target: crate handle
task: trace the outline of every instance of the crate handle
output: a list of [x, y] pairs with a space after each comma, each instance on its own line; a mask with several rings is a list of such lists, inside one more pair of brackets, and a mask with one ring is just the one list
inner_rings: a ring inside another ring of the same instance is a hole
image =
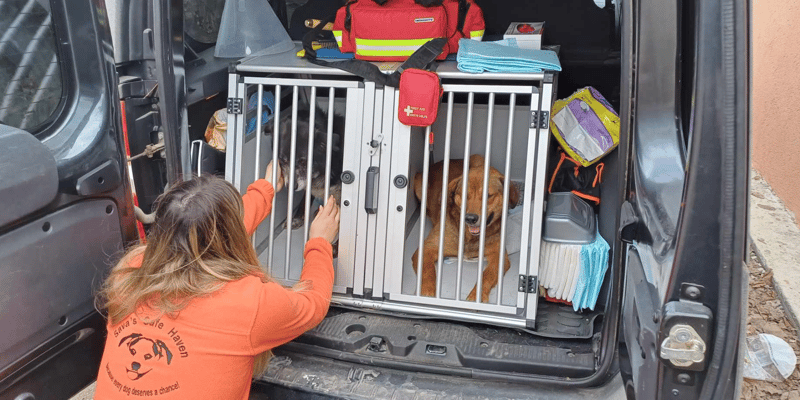
[[377, 186], [379, 175], [379, 167], [376, 166], [372, 166], [368, 168], [366, 175], [365, 202], [365, 211], [369, 214], [377, 214], [378, 196]]

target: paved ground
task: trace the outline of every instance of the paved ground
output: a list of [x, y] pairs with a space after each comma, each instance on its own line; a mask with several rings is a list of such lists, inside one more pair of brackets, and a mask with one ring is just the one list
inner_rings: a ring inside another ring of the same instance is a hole
[[[784, 308], [777, 296], [773, 286], [774, 272], [763, 267], [760, 260], [755, 254], [751, 252], [751, 259], [748, 264], [750, 288], [748, 302], [748, 318], [747, 335], [750, 336], [759, 333], [768, 333], [784, 339], [794, 350], [796, 354], [800, 354], [800, 345], [798, 337], [798, 332], [788, 318]], [[775, 383], [745, 379], [742, 384], [742, 394], [741, 399], [748, 400], [764, 399], [787, 400], [800, 400], [800, 369], [795, 369], [794, 373], [785, 382]]]
[[751, 181], [750, 212], [750, 232], [755, 249], [766, 268], [772, 271], [777, 293], [794, 323], [798, 327], [797, 317], [800, 313], [800, 231], [794, 215], [786, 209], [783, 203], [775, 194], [767, 182], [754, 170]]
[[[755, 252], [749, 265], [750, 285], [747, 336], [759, 333], [769, 333], [782, 338], [790, 344], [797, 355], [800, 355], [800, 338], [797, 331], [800, 308], [800, 249], [800, 232], [794, 215], [786, 209], [782, 201], [777, 197], [768, 183], [754, 170], [751, 179], [750, 232]], [[800, 367], [787, 380], [779, 383], [745, 380], [742, 386], [742, 399], [765, 399], [800, 400]]]

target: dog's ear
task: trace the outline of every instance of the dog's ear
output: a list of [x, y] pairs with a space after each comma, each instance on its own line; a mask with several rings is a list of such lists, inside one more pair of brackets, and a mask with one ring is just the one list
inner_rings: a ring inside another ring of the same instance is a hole
[[142, 337], [142, 335], [137, 333], [133, 333], [129, 335], [122, 338], [119, 343], [118, 346], [120, 346], [124, 343], [128, 341], [131, 341], [138, 338]]
[[484, 165], [485, 161], [484, 157], [479, 154], [474, 154], [470, 156], [469, 161], [469, 167], [470, 169], [477, 168], [482, 168]]
[[463, 177], [459, 177], [451, 180], [448, 184], [448, 198], [455, 200], [456, 196], [460, 197], [462, 192]]
[[263, 129], [263, 134], [266, 136], [271, 136], [274, 130], [274, 121], [275, 120], [271, 119], [265, 123]]
[[153, 348], [154, 354], [161, 356], [166, 356], [168, 366], [170, 363], [172, 358], [172, 354], [170, 350], [169, 350], [164, 342], [160, 340], [156, 340], [153, 344]]
[[[508, 198], [507, 200], [510, 208], [515, 208], [519, 202], [520, 198], [520, 194], [518, 189], [516, 185], [510, 182]], [[505, 183], [505, 177], [500, 176], [499, 181], [500, 179], [501, 188]]]

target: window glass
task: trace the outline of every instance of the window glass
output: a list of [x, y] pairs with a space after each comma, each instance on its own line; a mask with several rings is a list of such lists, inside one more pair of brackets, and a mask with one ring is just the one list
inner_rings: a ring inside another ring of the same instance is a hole
[[48, 0], [0, 0], [0, 123], [13, 126], [35, 134], [49, 122], [58, 108], [62, 95], [62, 77]]

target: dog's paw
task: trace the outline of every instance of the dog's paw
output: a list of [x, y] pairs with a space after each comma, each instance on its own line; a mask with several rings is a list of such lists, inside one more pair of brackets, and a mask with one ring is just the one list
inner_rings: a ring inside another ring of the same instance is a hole
[[425, 297], [434, 297], [436, 294], [436, 290], [435, 286], [431, 285], [423, 285], [421, 289], [421, 295]]
[[304, 216], [299, 216], [301, 217], [296, 217], [292, 219], [291, 226], [292, 230], [296, 230], [301, 228], [304, 226], [305, 218]]
[[[476, 300], [476, 288], [473, 288], [471, 292], [467, 295], [466, 301], [471, 302], [475, 302]], [[490, 292], [491, 290], [487, 291], [482, 292], [481, 301], [483, 303], [488, 303], [490, 299]]]
[[488, 292], [482, 294], [482, 298], [481, 299], [482, 303], [489, 303], [490, 297]]
[[466, 301], [470, 302], [474, 302], [476, 299], [476, 291], [474, 288], [468, 295], [466, 299]]

